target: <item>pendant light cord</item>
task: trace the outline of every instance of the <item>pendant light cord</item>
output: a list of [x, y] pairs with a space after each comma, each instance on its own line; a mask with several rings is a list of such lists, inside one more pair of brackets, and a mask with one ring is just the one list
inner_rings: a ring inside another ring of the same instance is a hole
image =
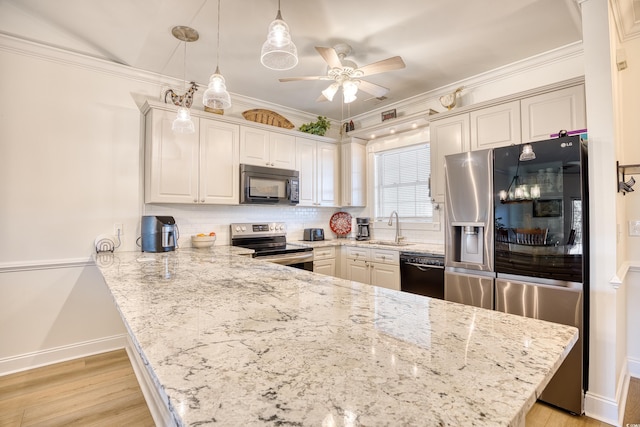
[[219, 61], [219, 53], [220, 47], [219, 49], [220, 43], [220, 6], [221, 0], [218, 0], [218, 5], [217, 26], [217, 42], [216, 59], [216, 63], [218, 69]]
[[184, 94], [182, 100], [182, 107], [185, 107], [186, 99], [187, 95], [186, 90], [186, 49], [187, 43], [185, 39], [184, 43], [184, 47], [183, 68], [183, 86]]

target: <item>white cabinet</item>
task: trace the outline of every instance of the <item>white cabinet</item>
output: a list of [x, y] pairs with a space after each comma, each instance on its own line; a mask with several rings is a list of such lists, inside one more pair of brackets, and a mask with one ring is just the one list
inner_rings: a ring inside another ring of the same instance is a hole
[[176, 134], [170, 129], [176, 115], [175, 111], [150, 108], [146, 113], [145, 120], [145, 203], [171, 203], [238, 204], [239, 188], [239, 126], [211, 119], [192, 117], [197, 131], [192, 134]]
[[569, 131], [587, 128], [584, 85], [580, 85], [521, 99], [522, 123], [522, 141], [526, 142], [549, 139], [551, 134], [555, 134], [562, 129]]
[[399, 253], [396, 251], [373, 248], [351, 247], [346, 247], [345, 264], [345, 268], [346, 279], [372, 285], [396, 290], [400, 290]]
[[471, 150], [478, 150], [501, 147], [521, 143], [520, 103], [518, 100], [470, 112], [470, 134]]
[[287, 169], [295, 169], [295, 146], [296, 142], [294, 136], [250, 127], [242, 126], [240, 129], [240, 162], [246, 164], [273, 167]]
[[366, 150], [363, 139], [362, 143], [354, 142], [345, 143], [341, 147], [341, 188], [342, 206], [353, 206], [362, 207], [366, 206]]
[[333, 247], [325, 247], [315, 248], [314, 251], [313, 272], [332, 276], [336, 276], [336, 248], [332, 246]]
[[296, 137], [295, 160], [295, 168], [300, 174], [300, 206], [337, 206], [339, 190], [338, 148], [335, 144], [312, 140], [306, 138]]
[[430, 124], [430, 128], [431, 142], [430, 146], [432, 162], [431, 167], [431, 178], [430, 182], [431, 194], [432, 199], [438, 202], [443, 202], [445, 189], [444, 174], [444, 160], [446, 155], [461, 153], [470, 149], [469, 136], [469, 113], [448, 117], [440, 120], [434, 121]]

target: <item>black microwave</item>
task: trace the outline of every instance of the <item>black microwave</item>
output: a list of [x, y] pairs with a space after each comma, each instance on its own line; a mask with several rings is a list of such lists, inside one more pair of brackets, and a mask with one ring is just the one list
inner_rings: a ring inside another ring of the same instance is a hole
[[299, 203], [299, 172], [294, 170], [283, 169], [259, 166], [244, 164], [240, 164], [240, 204], [282, 204], [295, 205]]

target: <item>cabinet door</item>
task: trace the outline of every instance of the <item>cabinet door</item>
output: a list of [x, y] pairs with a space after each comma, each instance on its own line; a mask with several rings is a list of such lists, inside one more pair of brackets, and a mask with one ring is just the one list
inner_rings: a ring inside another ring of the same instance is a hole
[[270, 166], [286, 169], [295, 169], [296, 159], [296, 139], [294, 136], [270, 132], [270, 148], [269, 150]]
[[519, 144], [521, 140], [520, 101], [515, 101], [470, 112], [471, 150], [479, 150]]
[[381, 263], [370, 263], [370, 284], [376, 286], [384, 287], [389, 289], [400, 290], [400, 279], [399, 266]]
[[269, 156], [270, 146], [270, 137], [269, 132], [265, 130], [242, 126], [240, 129], [240, 163], [261, 166], [270, 166], [270, 160]]
[[348, 143], [341, 146], [342, 154], [341, 160], [342, 174], [341, 180], [342, 188], [341, 194], [343, 206], [355, 206], [362, 207], [366, 206], [366, 150], [365, 146], [357, 143]]
[[313, 261], [313, 272], [318, 273], [331, 276], [335, 276], [335, 259], [322, 259], [324, 260]]
[[322, 206], [337, 206], [338, 202], [339, 188], [339, 171], [338, 167], [339, 163], [338, 148], [335, 144], [321, 142], [317, 142], [317, 191], [316, 204]]
[[299, 171], [299, 206], [315, 206], [316, 184], [316, 142], [303, 138], [296, 138], [296, 165], [295, 169]]
[[346, 266], [346, 276], [347, 280], [349, 280], [367, 284], [370, 282], [369, 275], [369, 270], [368, 263], [364, 260], [359, 260], [347, 259]]
[[223, 204], [239, 204], [239, 126], [234, 124], [222, 123], [211, 120], [201, 119], [200, 128], [200, 184], [199, 191], [200, 203]]
[[[171, 128], [172, 123], [176, 116], [175, 112], [159, 110], [152, 110], [147, 113], [145, 120], [145, 203], [196, 203], [198, 199], [198, 181], [199, 133], [187, 134], [174, 133]], [[199, 119], [194, 117], [192, 119], [197, 130], [199, 126]]]
[[444, 159], [446, 155], [460, 153], [469, 150], [469, 114], [463, 114], [455, 116], [432, 122], [430, 126], [431, 142], [430, 146], [432, 162], [431, 169], [431, 197], [438, 202], [443, 202], [445, 186], [444, 180]]
[[522, 141], [526, 142], [549, 139], [551, 134], [554, 134], [563, 129], [568, 131], [586, 129], [586, 113], [584, 85], [576, 86], [527, 98], [521, 100], [522, 124]]

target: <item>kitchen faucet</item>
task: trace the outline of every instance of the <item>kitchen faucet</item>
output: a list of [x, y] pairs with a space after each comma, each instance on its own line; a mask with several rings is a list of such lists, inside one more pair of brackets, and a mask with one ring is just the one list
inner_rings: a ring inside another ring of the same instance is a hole
[[396, 221], [395, 237], [394, 241], [396, 244], [400, 243], [400, 240], [404, 238], [399, 235], [399, 219], [397, 211], [393, 210], [389, 218], [388, 225], [392, 227], [393, 221], [393, 217], [395, 213]]

